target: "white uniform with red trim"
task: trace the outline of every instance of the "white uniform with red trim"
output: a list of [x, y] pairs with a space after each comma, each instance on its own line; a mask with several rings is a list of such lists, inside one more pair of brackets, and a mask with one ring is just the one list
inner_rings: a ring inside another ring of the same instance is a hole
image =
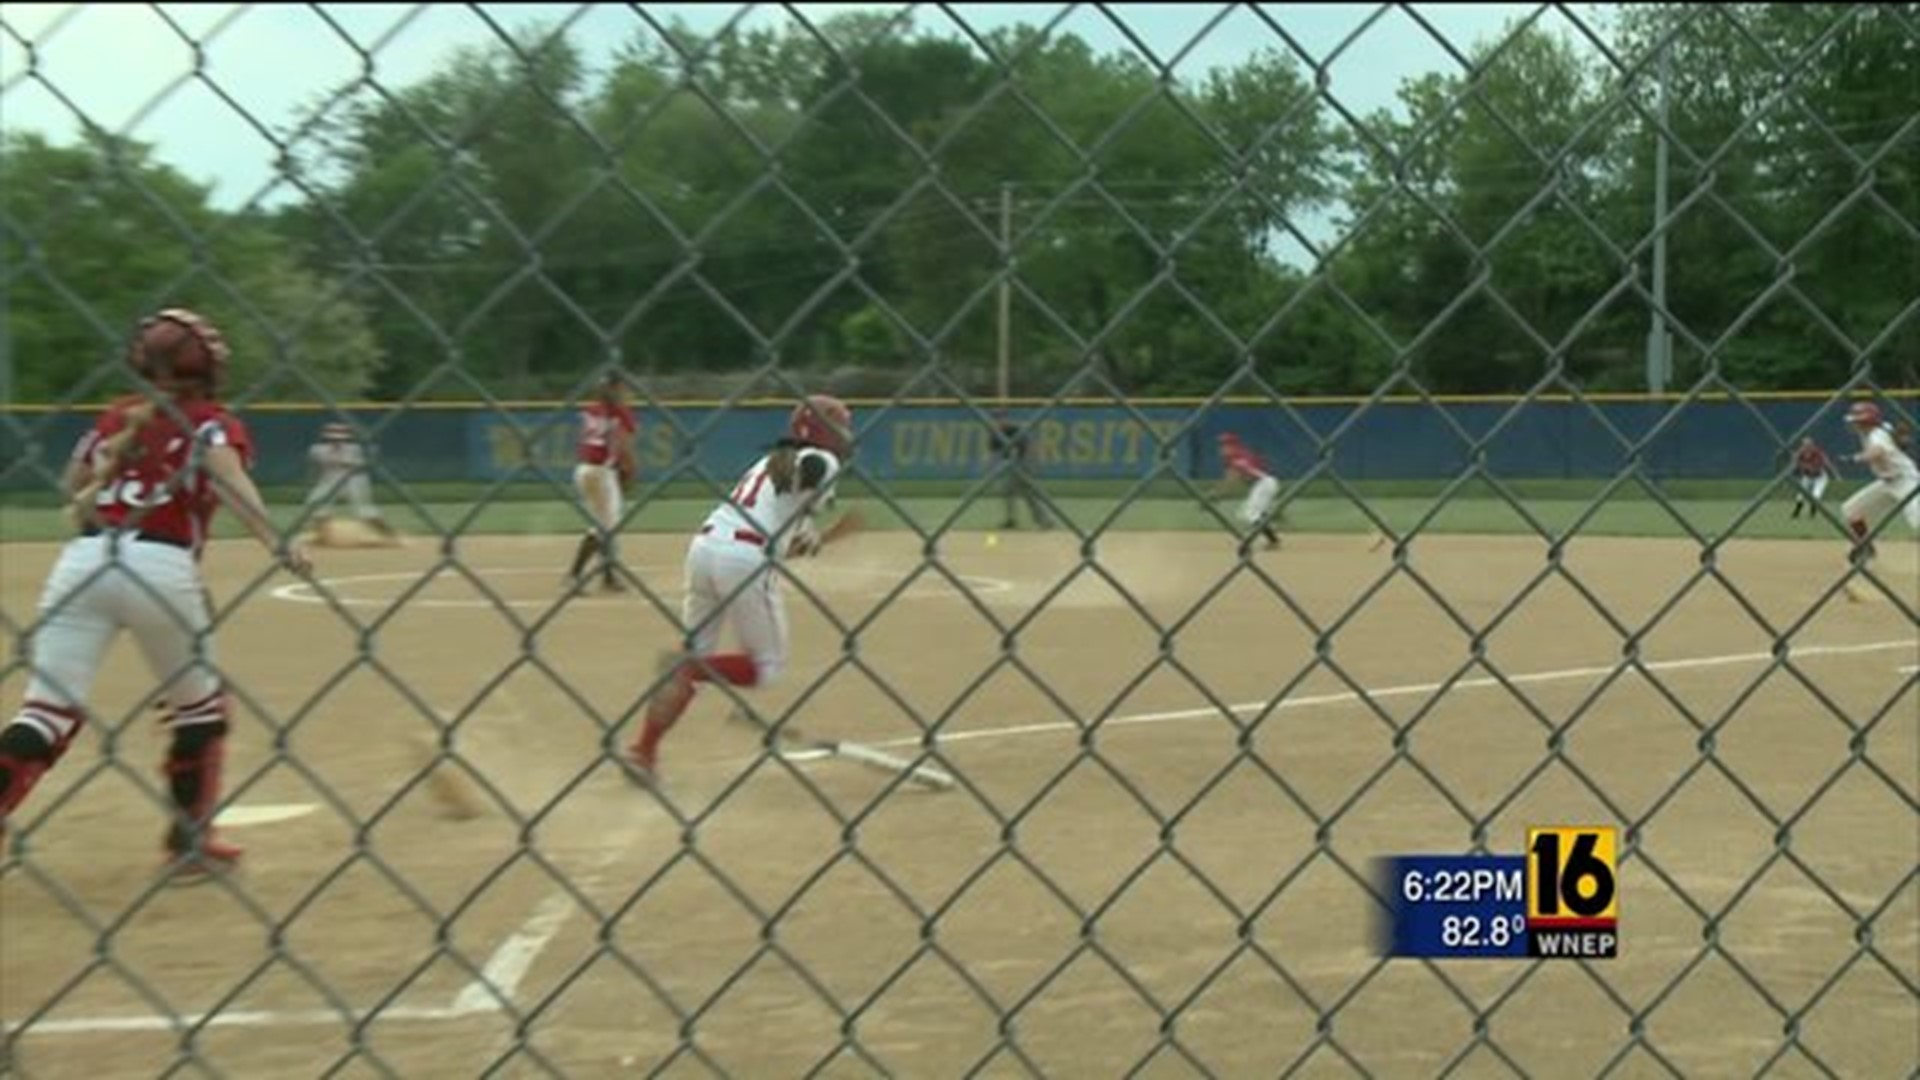
[[1223, 451], [1223, 464], [1227, 473], [1245, 478], [1251, 485], [1240, 509], [1241, 522], [1250, 527], [1260, 526], [1265, 522], [1279, 496], [1281, 483], [1269, 472], [1262, 458], [1241, 444], [1232, 444]]
[[842, 464], [832, 452], [812, 446], [795, 451], [794, 475], [819, 469], [823, 478], [810, 490], [778, 491], [769, 473], [770, 456], [761, 458], [744, 474], [729, 498], [710, 514], [689, 547], [686, 563], [683, 621], [692, 637], [692, 655], [704, 657], [715, 654], [723, 624], [731, 624], [742, 648], [752, 657], [762, 686], [783, 671], [788, 658], [787, 621], [777, 575], [769, 566], [781, 554], [772, 548], [791, 549], [796, 539], [809, 541], [815, 536], [812, 515], [828, 506]]
[[373, 500], [367, 457], [364, 447], [350, 436], [342, 437], [325, 437], [310, 448], [309, 457], [317, 478], [305, 501], [308, 508], [317, 507], [321, 516], [329, 514], [334, 504], [344, 497], [350, 503], [359, 518], [370, 521], [382, 517]]
[[[31, 675], [20, 717], [63, 748], [79, 725], [96, 675], [113, 640], [123, 628], [131, 631], [171, 706], [175, 727], [225, 720], [221, 678], [212, 665], [210, 623], [198, 562], [219, 499], [201, 465], [207, 448], [230, 445], [247, 461], [252, 450], [244, 425], [217, 404], [189, 403], [178, 406], [185, 425], [164, 409], [144, 428], [120, 473], [101, 487], [94, 512], [104, 528], [66, 543], [44, 588], [31, 644]], [[77, 459], [94, 459], [103, 442], [126, 425], [125, 401], [108, 410], [74, 450]]]
[[1861, 436], [1862, 448], [1855, 460], [1868, 466], [1876, 479], [1852, 495], [1843, 506], [1843, 516], [1849, 521], [1870, 522], [1874, 518], [1900, 507], [1909, 527], [1920, 532], [1920, 468], [1901, 450], [1886, 427], [1875, 427]]

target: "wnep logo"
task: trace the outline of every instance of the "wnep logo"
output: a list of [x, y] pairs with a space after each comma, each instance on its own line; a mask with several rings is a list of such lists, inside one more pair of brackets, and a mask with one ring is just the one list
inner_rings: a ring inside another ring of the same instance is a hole
[[1617, 834], [1613, 827], [1584, 826], [1528, 829], [1525, 916], [1529, 956], [1543, 958], [1614, 958], [1618, 951], [1618, 921]]

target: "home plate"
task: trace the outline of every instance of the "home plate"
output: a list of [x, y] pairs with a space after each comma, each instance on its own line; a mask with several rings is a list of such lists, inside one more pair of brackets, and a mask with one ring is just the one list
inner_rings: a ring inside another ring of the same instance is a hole
[[234, 805], [220, 812], [216, 819], [216, 824], [223, 827], [240, 827], [274, 823], [293, 819], [309, 814], [317, 808], [314, 804], [268, 804], [264, 805]]

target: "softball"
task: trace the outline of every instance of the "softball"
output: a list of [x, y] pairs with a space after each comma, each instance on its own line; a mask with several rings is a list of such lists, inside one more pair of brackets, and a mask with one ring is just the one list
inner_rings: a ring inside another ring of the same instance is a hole
[[994, 532], [987, 533], [984, 541], [985, 547], [990, 549], [996, 547], [999, 542], [998, 534]]

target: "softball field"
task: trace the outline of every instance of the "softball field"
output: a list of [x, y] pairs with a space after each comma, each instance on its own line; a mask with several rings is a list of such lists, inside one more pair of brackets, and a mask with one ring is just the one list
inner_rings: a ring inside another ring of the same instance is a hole
[[[674, 645], [681, 538], [633, 534], [624, 551], [657, 596], [561, 596], [570, 537], [482, 537], [382, 551], [320, 551], [322, 590], [273, 574], [254, 549], [226, 540], [208, 561], [225, 614], [216, 645], [240, 703], [227, 776], [231, 810], [265, 819], [230, 829], [249, 856], [233, 879], [186, 888], [158, 884], [158, 736], [138, 651], [123, 639], [96, 689], [96, 722], [16, 820], [27, 850], [0, 875], [0, 1009], [20, 1075], [104, 1080], [164, 1073], [189, 1045], [209, 1076], [713, 1075], [1157, 1075], [1472, 1075], [1753, 1075], [1903, 1076], [1920, 1057], [1920, 675], [1920, 634], [1890, 597], [1843, 598], [1835, 544], [1735, 541], [1708, 567], [1691, 541], [1577, 538], [1556, 564], [1540, 539], [1428, 536], [1412, 543], [1403, 569], [1355, 535], [1298, 535], [1239, 570], [1229, 541], [1199, 533], [1131, 533], [1100, 540], [1092, 563], [1068, 534], [950, 535], [932, 564], [910, 533], [869, 534], [797, 569], [786, 590], [796, 654], [785, 680], [754, 703], [811, 731], [915, 753], [927, 724], [957, 789], [929, 794], [843, 760], [783, 760], [711, 690], [665, 743], [666, 802], [630, 784], [606, 748], [625, 744], [659, 650]], [[1621, 957], [1600, 962], [1380, 960], [1367, 869], [1378, 855], [1520, 850], [1530, 824], [1621, 825]], [[11, 656], [56, 547], [6, 547], [3, 601]], [[1914, 544], [1886, 542], [1879, 578], [1910, 603], [1917, 584]], [[433, 714], [455, 723], [443, 782], [420, 777]], [[0, 687], [10, 709], [25, 685], [18, 665]]]

